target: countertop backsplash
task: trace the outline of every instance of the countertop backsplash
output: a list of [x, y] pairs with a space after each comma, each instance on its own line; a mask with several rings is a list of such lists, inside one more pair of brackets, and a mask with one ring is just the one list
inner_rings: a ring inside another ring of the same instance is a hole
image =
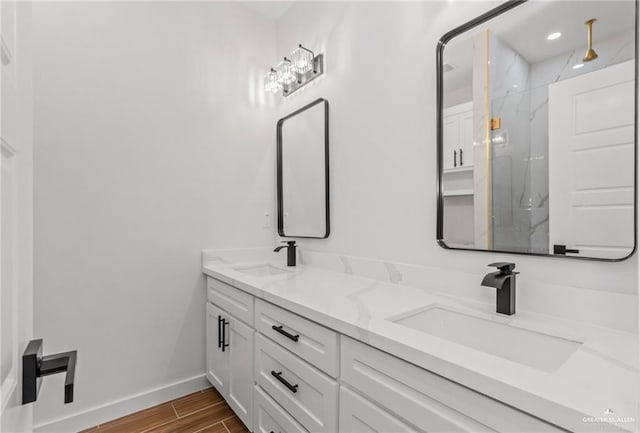
[[[580, 322], [626, 332], [637, 333], [638, 301], [635, 295], [613, 292], [607, 292], [586, 288], [555, 284], [539, 279], [534, 275], [524, 273], [518, 276], [516, 292], [516, 311], [525, 311], [552, 316], [561, 319]], [[441, 267], [431, 267], [314, 251], [298, 247], [298, 264], [338, 272], [356, 275], [386, 282], [437, 291], [443, 294], [473, 301], [491, 304], [495, 302], [495, 289], [480, 286], [481, 279], [491, 268], [482, 268], [473, 273], [460, 270]], [[255, 248], [206, 250], [202, 254], [203, 265], [209, 262], [231, 263], [241, 261], [282, 261], [284, 266], [285, 258], [273, 254], [271, 247], [259, 247]], [[513, 261], [518, 262], [517, 257]]]

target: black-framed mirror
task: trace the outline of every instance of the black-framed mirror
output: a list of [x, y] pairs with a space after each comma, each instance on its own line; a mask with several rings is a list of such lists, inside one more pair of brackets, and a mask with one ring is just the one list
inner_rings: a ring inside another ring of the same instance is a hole
[[638, 0], [573, 2], [567, 1], [541, 2], [524, 0], [508, 2], [445, 34], [437, 46], [437, 148], [438, 152], [437, 213], [437, 241], [443, 248], [612, 261], [620, 261], [632, 256], [636, 249], [637, 97], [637, 62]]
[[281, 237], [314, 238], [326, 238], [330, 235], [329, 154], [329, 104], [327, 100], [320, 98], [280, 119], [277, 124], [277, 186], [278, 232]]

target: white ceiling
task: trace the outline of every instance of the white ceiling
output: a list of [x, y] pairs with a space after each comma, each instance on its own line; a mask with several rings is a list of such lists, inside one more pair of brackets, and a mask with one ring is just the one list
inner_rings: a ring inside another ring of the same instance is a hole
[[[594, 46], [600, 41], [623, 32], [632, 31], [635, 23], [635, 3], [627, 0], [618, 1], [608, 0], [606, 1], [590, 1], [574, 2], [570, 1], [552, 2], [532, 2], [516, 8], [492, 21], [489, 28], [531, 64], [541, 61], [572, 50], [583, 44], [586, 51], [586, 27], [583, 22], [591, 18], [597, 18], [594, 28]], [[546, 36], [553, 32], [562, 32], [562, 37], [553, 41], [547, 41]]]
[[246, 7], [255, 11], [269, 18], [273, 19], [277, 19], [281, 17], [290, 7], [294, 2], [294, 0], [278, 1], [262, 0], [264, 1], [241, 1], [240, 3]]
[[[571, 51], [577, 47], [582, 47], [586, 50], [586, 27], [584, 23], [587, 19], [597, 18], [594, 28], [594, 47], [597, 51], [598, 43], [620, 33], [633, 34], [635, 22], [635, 3], [628, 0], [584, 1], [580, 2], [566, 1], [553, 2], [543, 1], [529, 2], [493, 19], [487, 23], [453, 39], [447, 46], [444, 52], [444, 62], [452, 65], [456, 68], [446, 74], [445, 85], [448, 91], [469, 85], [471, 81], [473, 56], [472, 35], [485, 28], [499, 36], [501, 40], [521, 55], [531, 64]], [[547, 41], [547, 35], [553, 32], [561, 32], [563, 36], [553, 41]]]

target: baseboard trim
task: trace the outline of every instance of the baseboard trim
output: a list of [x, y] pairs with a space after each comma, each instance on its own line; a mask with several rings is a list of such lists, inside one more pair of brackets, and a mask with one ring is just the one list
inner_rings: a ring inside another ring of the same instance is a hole
[[45, 422], [34, 426], [34, 433], [61, 433], [76, 432], [108, 421], [179, 397], [211, 386], [204, 375], [195, 376], [160, 387], [94, 407], [65, 417]]

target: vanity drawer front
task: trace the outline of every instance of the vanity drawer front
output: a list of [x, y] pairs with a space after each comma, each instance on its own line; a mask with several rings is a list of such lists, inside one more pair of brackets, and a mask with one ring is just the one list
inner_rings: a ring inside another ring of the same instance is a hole
[[247, 324], [253, 326], [254, 308], [254, 298], [253, 296], [217, 279], [207, 277], [207, 297], [208, 301], [216, 305]]
[[255, 305], [255, 328], [260, 332], [327, 373], [337, 379], [339, 372], [339, 346], [337, 333], [324, 327], [258, 298]]
[[314, 432], [328, 432], [332, 433], [337, 431], [338, 399], [339, 384], [315, 368], [289, 352], [264, 336], [257, 334], [255, 345], [255, 374], [256, 382], [278, 403], [309, 431]]
[[365, 395], [371, 396], [380, 404], [422, 430], [429, 431], [457, 431], [475, 432], [488, 431], [521, 432], [540, 432], [563, 431], [556, 427], [502, 403], [386, 353], [349, 338], [342, 337], [342, 355], [341, 376], [344, 381]]
[[348, 389], [340, 387], [340, 400], [339, 431], [347, 433], [368, 433], [389, 432], [416, 433], [417, 429], [410, 427], [389, 413]]
[[254, 391], [254, 424], [253, 433], [308, 433], [305, 429], [267, 394], [259, 386], [255, 386]]

